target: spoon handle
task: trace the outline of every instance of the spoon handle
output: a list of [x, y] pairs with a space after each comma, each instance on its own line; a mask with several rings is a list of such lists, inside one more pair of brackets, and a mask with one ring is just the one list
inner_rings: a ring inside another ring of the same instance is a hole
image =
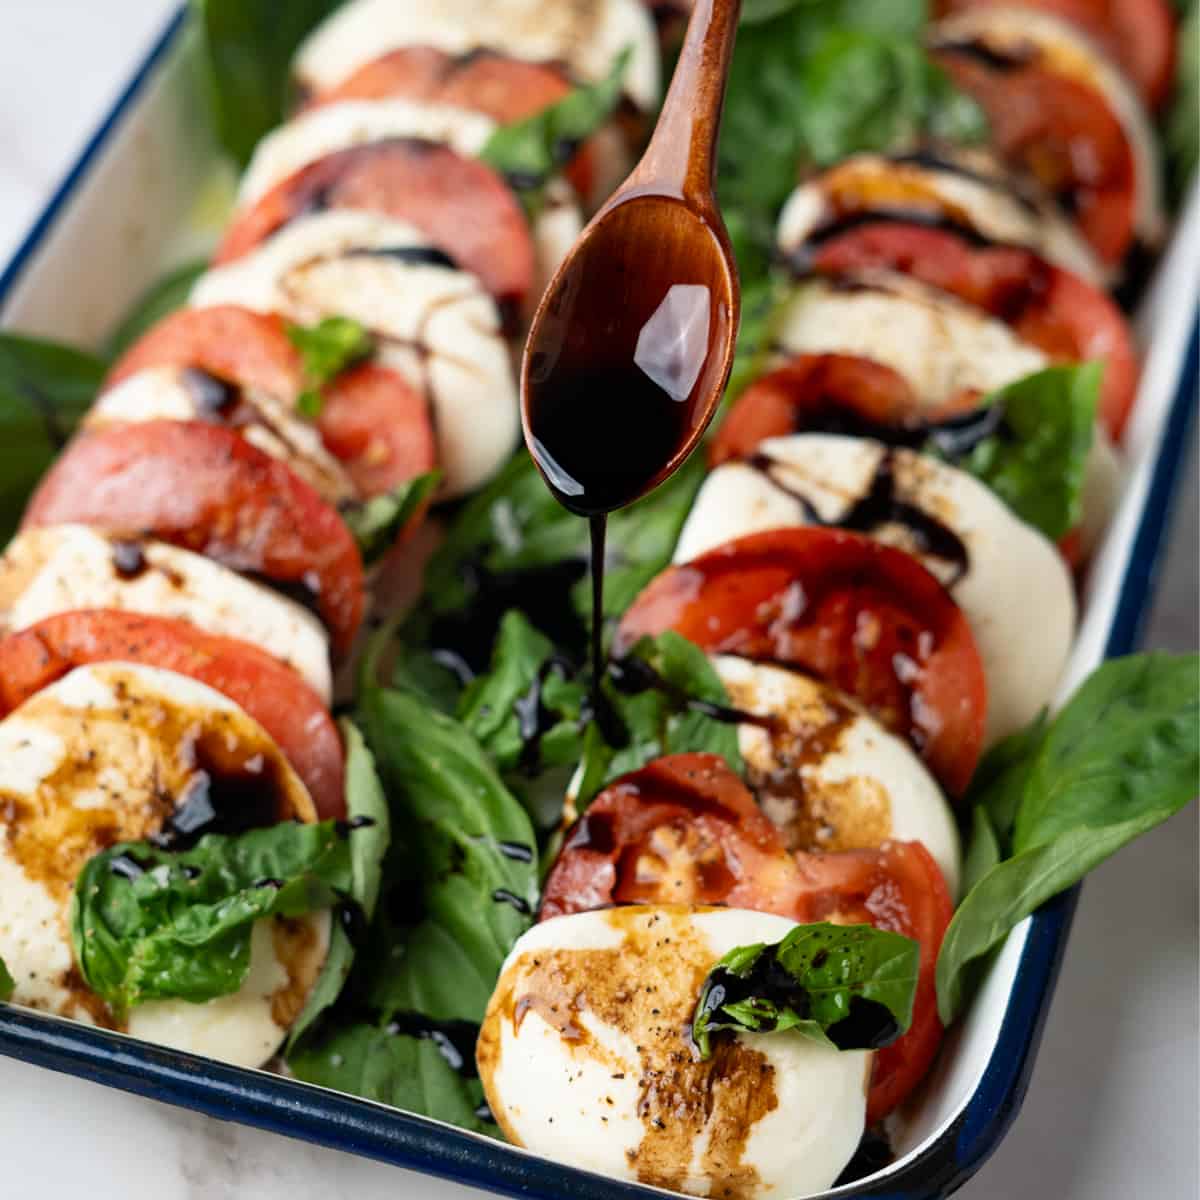
[[696, 0], [674, 74], [651, 142], [626, 186], [654, 182], [660, 191], [665, 187], [677, 188], [681, 198], [690, 205], [712, 209], [716, 164], [716, 147], [729, 66], [742, 0]]

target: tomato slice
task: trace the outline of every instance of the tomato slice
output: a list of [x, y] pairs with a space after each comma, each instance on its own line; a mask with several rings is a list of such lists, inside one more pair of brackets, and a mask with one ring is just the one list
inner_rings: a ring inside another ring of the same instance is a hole
[[1132, 149], [1120, 121], [1097, 89], [1034, 64], [990, 63], [967, 48], [942, 47], [933, 54], [955, 83], [979, 102], [988, 117], [992, 141], [1006, 159], [1038, 178], [1074, 216], [1082, 232], [1104, 262], [1117, 265], [1133, 247], [1135, 232], [1135, 167]]
[[214, 259], [219, 264], [243, 256], [293, 218], [318, 208], [355, 209], [381, 213], [414, 225], [458, 265], [475, 275], [505, 309], [518, 309], [532, 286], [536, 267], [534, 246], [528, 222], [512, 190], [500, 175], [480, 160], [464, 157], [445, 145], [413, 138], [393, 138], [340, 150], [313, 162], [278, 183], [231, 223]]
[[876, 1055], [868, 1106], [868, 1121], [878, 1121], [900, 1103], [926, 1074], [944, 1033], [936, 1011], [935, 960], [953, 910], [947, 886], [934, 860], [920, 843], [886, 842], [877, 849], [825, 854], [787, 854], [777, 830], [758, 809], [745, 785], [718, 755], [690, 754], [661, 758], [613, 783], [598, 795], [568, 835], [545, 883], [539, 920], [619, 903], [675, 903], [714, 904], [779, 914], [800, 922], [866, 923], [917, 939], [921, 948], [920, 973], [909, 1032]]
[[673, 629], [710, 653], [726, 653], [803, 668], [860, 701], [890, 729], [908, 738], [951, 794], [960, 795], [968, 784], [982, 748], [986, 707], [986, 687], [981, 660], [967, 621], [942, 585], [912, 555], [844, 530], [811, 526], [761, 531], [723, 544], [685, 564], [669, 567], [644, 589], [620, 622], [612, 653], [622, 655], [641, 637]]
[[298, 587], [314, 601], [340, 654], [348, 651], [361, 622], [364, 604], [364, 574], [359, 550], [339, 514], [282, 462], [255, 448], [233, 430], [197, 422], [151, 421], [89, 433], [75, 439], [43, 479], [22, 519], [24, 528], [76, 522], [140, 536], [148, 534], [208, 556], [236, 570], [258, 574], [286, 590]]
[[[311, 107], [348, 100], [373, 100], [402, 97], [461, 107], [488, 115], [501, 125], [523, 120], [562, 100], [573, 88], [564, 71], [551, 64], [529, 62], [488, 50], [476, 50], [457, 57], [427, 46], [412, 46], [395, 49], [360, 67], [342, 82], [312, 98]], [[565, 172], [580, 196], [589, 196], [595, 176], [594, 151], [587, 142], [575, 152]]]
[[1006, 8], [1033, 8], [1059, 17], [1075, 25], [1101, 47], [1125, 72], [1138, 88], [1149, 107], [1158, 109], [1169, 96], [1174, 75], [1176, 29], [1175, 16], [1168, 0], [938, 0], [938, 16], [970, 9], [999, 7]]
[[114, 610], [88, 610], [58, 614], [0, 640], [0, 717], [76, 667], [90, 663], [125, 661], [175, 671], [207, 684], [238, 704], [271, 735], [308, 789], [321, 819], [346, 816], [343, 751], [338, 731], [320, 698], [295, 671], [252, 644], [199, 630], [186, 622]]
[[812, 253], [816, 270], [838, 274], [864, 267], [883, 267], [901, 271], [970, 302], [1008, 323], [1020, 337], [1059, 361], [1079, 362], [1098, 359], [1106, 363], [1099, 415], [1114, 440], [1119, 439], [1135, 397], [1140, 372], [1130, 327], [1119, 307], [1103, 292], [1073, 273], [1047, 262], [1026, 249], [1010, 246], [977, 246], [953, 231], [882, 219], [865, 223], [822, 242]]
[[[323, 390], [324, 402], [316, 423], [326, 449], [341, 462], [361, 496], [368, 498], [390, 491], [407, 480], [432, 469], [437, 463], [436, 442], [426, 396], [396, 371], [368, 363], [342, 373]], [[287, 336], [283, 318], [230, 305], [176, 311], [156, 324], [115, 364], [104, 385], [111, 388], [138, 371], [155, 366], [193, 367], [242, 387], [258, 389], [293, 402], [303, 389], [303, 376], [299, 354]]]
[[807, 431], [837, 432], [857, 436], [878, 436], [884, 441], [894, 440], [888, 433], [920, 429], [924, 423], [977, 406], [977, 394], [968, 393], [936, 408], [924, 407], [906, 380], [892, 368], [864, 357], [839, 354], [794, 355], [782, 366], [763, 375], [741, 393], [720, 426], [708, 449], [710, 466], [752, 456], [759, 444], [769, 438]]
[[912, 938], [920, 942], [920, 971], [910, 1028], [902, 1037], [876, 1053], [868, 1099], [867, 1124], [874, 1124], [896, 1108], [928, 1072], [945, 1032], [937, 1013], [935, 970], [938, 953], [954, 907], [940, 869], [921, 842], [888, 842], [876, 849], [824, 854], [796, 853], [795, 860], [808, 889], [809, 905], [801, 920], [851, 924], [868, 923]]
[[775, 826], [758, 808], [744, 784], [718, 755], [695, 753], [663, 757], [613, 783], [596, 798], [570, 832], [544, 886], [539, 919], [623, 903], [721, 904], [760, 911], [789, 911], [800, 903], [799, 880]]

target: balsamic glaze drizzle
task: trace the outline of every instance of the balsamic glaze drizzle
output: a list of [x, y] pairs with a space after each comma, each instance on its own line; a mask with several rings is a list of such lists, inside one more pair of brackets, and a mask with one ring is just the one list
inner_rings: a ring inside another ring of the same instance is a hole
[[442, 250], [432, 246], [422, 245], [391, 246], [356, 248], [348, 252], [344, 257], [357, 258], [384, 258], [412, 265], [421, 265], [457, 271], [458, 265], [453, 258]]
[[402, 1035], [433, 1042], [448, 1066], [463, 1078], [476, 1078], [478, 1074], [475, 1059], [475, 1047], [480, 1028], [474, 1023], [463, 1020], [436, 1020], [415, 1012], [399, 1012], [392, 1015], [384, 1031], [391, 1036]]

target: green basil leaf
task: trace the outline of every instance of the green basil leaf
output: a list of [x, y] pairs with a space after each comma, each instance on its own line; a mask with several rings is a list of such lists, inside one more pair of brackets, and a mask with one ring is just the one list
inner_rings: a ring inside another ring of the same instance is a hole
[[476, 1113], [483, 1091], [473, 1073], [472, 1043], [505, 955], [530, 921], [537, 897], [533, 831], [527, 816], [472, 737], [455, 720], [431, 710], [419, 696], [367, 686], [360, 697], [360, 719], [376, 757], [392, 806], [392, 825], [408, 839], [394, 842], [389, 856], [384, 893], [341, 1000], [288, 1060], [298, 1077], [474, 1129], [495, 1130]]
[[919, 945], [914, 940], [866, 925], [823, 924], [799, 925], [776, 944], [736, 947], [715, 964], [704, 981], [693, 1019], [692, 1036], [703, 1060], [711, 1056], [711, 1034], [723, 1030], [762, 1033], [794, 1029], [819, 1042], [842, 1050], [879, 1048], [895, 1040], [909, 1028], [919, 970]]
[[285, 5], [272, 0], [190, 0], [195, 20], [202, 33], [206, 73], [217, 132], [225, 149], [241, 164], [247, 163], [257, 141], [281, 123], [286, 113], [291, 59], [302, 39], [336, 8], [342, 0], [289, 0]]
[[322, 388], [343, 371], [371, 354], [374, 349], [374, 341], [369, 331], [355, 320], [341, 316], [329, 316], [312, 326], [287, 325], [287, 337], [300, 352], [306, 388], [297, 399], [297, 408], [305, 417], [314, 418], [319, 416], [323, 405]]
[[981, 794], [992, 822], [1011, 813], [1013, 855], [979, 873], [947, 930], [937, 964], [938, 1008], [946, 1024], [961, 1010], [986, 959], [1020, 921], [1136, 837], [1162, 823], [1195, 798], [1200, 767], [1200, 658], [1157, 653], [1112, 660], [1096, 670], [1051, 723], [1005, 743]]
[[107, 368], [104, 362], [91, 354], [43, 340], [0, 332], [0, 540], [5, 541], [15, 532], [26, 500], [95, 397]]
[[1178, 51], [1173, 92], [1165, 124], [1165, 143], [1172, 191], [1177, 203], [1184, 197], [1200, 163], [1200, 125], [1195, 118], [1200, 105], [1200, 0], [1184, 0], [1177, 41]]
[[0, 1002], [6, 1002], [11, 999], [15, 988], [15, 983], [2, 958], [0, 958]]
[[965, 801], [968, 806], [986, 813], [989, 825], [1002, 848], [1009, 847], [1018, 809], [1026, 789], [1028, 775], [1048, 728], [1048, 714], [1044, 710], [1030, 725], [992, 746], [976, 768]]
[[1003, 424], [998, 432], [984, 439], [957, 465], [985, 482], [1017, 515], [1055, 541], [1081, 521], [1082, 495], [1087, 462], [1092, 443], [1103, 365], [1097, 362], [1052, 367], [1019, 380], [989, 395], [984, 403], [1004, 405]]
[[394, 545], [397, 537], [437, 487], [441, 479], [441, 471], [433, 470], [407, 480], [389, 492], [342, 509], [342, 515], [358, 545], [364, 564], [369, 566], [385, 555]]
[[105, 347], [107, 356], [115, 360], [162, 318], [186, 306], [193, 285], [208, 266], [207, 260], [199, 260], [180, 266], [159, 280], [141, 296], [109, 337]]
[[594, 83], [578, 86], [561, 99], [529, 117], [497, 128], [482, 148], [479, 157], [507, 180], [528, 208], [539, 208], [544, 187], [570, 160], [580, 145], [607, 121], [620, 99], [623, 79], [633, 51], [628, 47], [618, 55], [606, 77]]
[[306, 825], [286, 822], [234, 836], [207, 835], [191, 850], [179, 853], [159, 850], [148, 843], [120, 843], [92, 857], [78, 877], [72, 900], [70, 922], [75, 958], [89, 986], [120, 1016], [136, 1005], [152, 999], [179, 998], [198, 1003], [239, 990], [249, 970], [251, 928], [257, 920], [272, 915], [297, 916], [329, 907], [352, 885], [348, 839], [330, 822]]
[[964, 856], [962, 886], [963, 895], [969, 892], [984, 875], [1000, 862], [1004, 855], [998, 834], [993, 824], [988, 808], [978, 804], [972, 811], [971, 833]]

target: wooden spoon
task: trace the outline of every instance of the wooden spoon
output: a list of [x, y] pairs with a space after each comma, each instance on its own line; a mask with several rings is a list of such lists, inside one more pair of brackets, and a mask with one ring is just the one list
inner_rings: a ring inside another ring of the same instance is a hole
[[555, 275], [537, 309], [526, 346], [521, 377], [523, 426], [529, 449], [554, 495], [572, 512], [595, 517], [632, 502], [673, 473], [697, 443], [715, 410], [730, 372], [740, 309], [740, 292], [731, 246], [714, 197], [715, 156], [721, 110], [741, 0], [697, 0], [663, 109], [647, 151], [625, 183], [597, 213]]

